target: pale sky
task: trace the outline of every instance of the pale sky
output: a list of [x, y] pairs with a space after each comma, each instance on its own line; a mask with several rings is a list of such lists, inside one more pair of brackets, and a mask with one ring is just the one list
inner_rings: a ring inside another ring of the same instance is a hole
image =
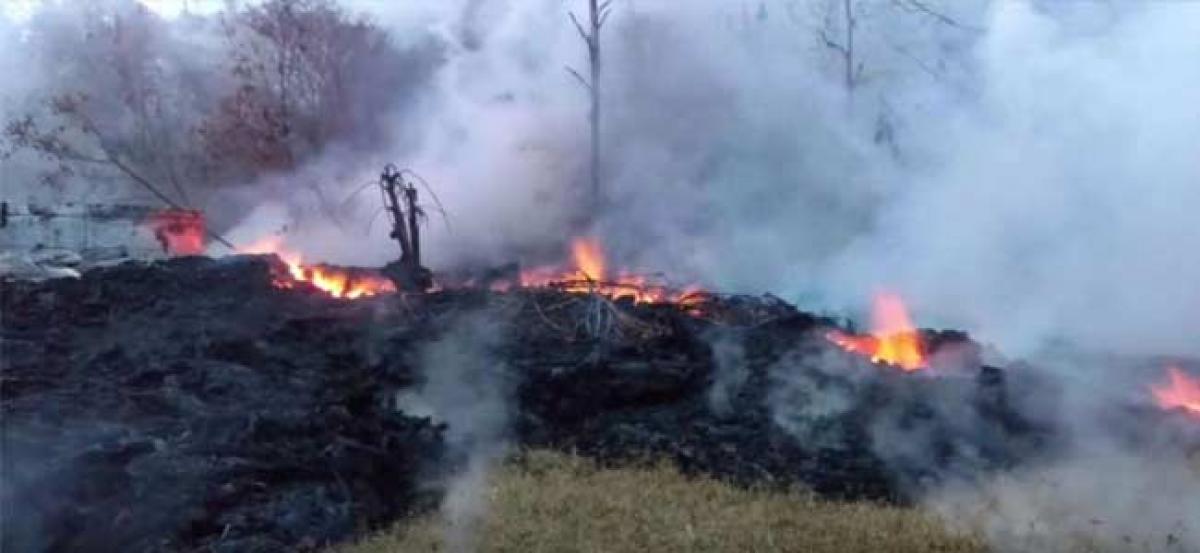
[[[224, 7], [224, 0], [138, 0], [143, 4], [165, 17], [176, 17], [186, 9], [194, 13], [209, 13], [217, 11]], [[18, 21], [22, 21], [28, 18], [39, 4], [46, 0], [0, 0], [0, 10], [5, 16]], [[61, 2], [75, 2], [88, 0], [57, 0]]]

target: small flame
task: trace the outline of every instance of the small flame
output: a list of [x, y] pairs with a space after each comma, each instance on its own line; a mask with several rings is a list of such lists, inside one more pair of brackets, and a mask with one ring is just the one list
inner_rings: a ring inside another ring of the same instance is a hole
[[321, 265], [305, 266], [302, 261], [302, 255], [284, 247], [282, 237], [272, 236], [238, 249], [241, 254], [275, 254], [288, 269], [288, 274], [276, 280], [275, 285], [282, 288], [293, 288], [297, 282], [309, 283], [314, 287], [336, 298], [347, 299], [355, 299], [396, 291], [394, 283], [387, 278], [370, 274], [359, 274], [351, 270]]
[[[621, 272], [610, 276], [603, 248], [600, 241], [592, 236], [573, 239], [570, 247], [573, 266], [568, 270], [552, 267], [541, 267], [523, 271], [520, 276], [520, 286], [525, 287], [552, 287], [572, 293], [594, 293], [610, 297], [631, 297], [635, 303], [673, 303], [690, 308], [702, 302], [705, 295], [696, 287], [690, 287], [681, 291], [650, 282], [645, 276]], [[503, 283], [492, 287], [501, 291], [508, 288], [507, 284]]]
[[1176, 366], [1168, 366], [1167, 370], [1168, 376], [1166, 383], [1152, 385], [1151, 390], [1159, 406], [1165, 409], [1181, 409], [1200, 416], [1200, 378], [1193, 378]]
[[149, 218], [148, 224], [156, 239], [162, 246], [165, 253], [174, 256], [202, 255], [205, 249], [206, 223], [203, 214], [197, 211], [178, 209], [166, 209], [153, 213]]
[[868, 336], [856, 336], [833, 330], [827, 334], [827, 338], [847, 351], [870, 357], [873, 362], [882, 362], [898, 366], [909, 372], [919, 370], [928, 366], [923, 343], [919, 332], [911, 320], [902, 299], [896, 294], [881, 292], [876, 295], [873, 302], [872, 321], [872, 334]]
[[604, 255], [598, 240], [594, 238], [582, 238], [572, 241], [572, 252], [577, 271], [587, 280], [599, 282], [605, 280], [605, 270]]

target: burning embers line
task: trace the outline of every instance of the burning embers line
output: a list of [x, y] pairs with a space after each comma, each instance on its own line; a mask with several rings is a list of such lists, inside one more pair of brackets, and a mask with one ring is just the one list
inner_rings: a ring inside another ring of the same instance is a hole
[[[927, 348], [920, 331], [915, 327], [901, 298], [894, 293], [882, 292], [876, 295], [873, 302], [871, 334], [857, 335], [835, 330], [826, 333], [826, 338], [846, 351], [869, 358], [873, 362], [897, 367], [906, 372], [920, 371], [929, 367]], [[1200, 418], [1200, 377], [1191, 376], [1178, 366], [1167, 366], [1164, 380], [1148, 386], [1150, 394], [1159, 408], [1171, 411], [1179, 411]]]
[[[625, 298], [637, 303], [670, 303], [696, 314], [709, 295], [697, 287], [674, 289], [650, 281], [647, 277], [623, 271], [611, 274], [600, 242], [594, 238], [578, 238], [571, 243], [572, 267], [566, 268], [545, 266], [521, 271], [516, 282], [505, 281], [493, 285], [494, 290], [505, 291], [515, 288], [549, 288], [570, 293], [595, 294], [613, 299]], [[868, 358], [874, 363], [896, 367], [909, 374], [929, 368], [929, 352], [920, 330], [915, 326], [901, 297], [892, 292], [879, 292], [873, 298], [870, 334], [854, 334], [835, 329], [824, 334], [827, 340], [848, 352]], [[275, 254], [286, 267], [286, 272], [276, 276], [275, 285], [281, 288], [295, 288], [304, 284], [339, 299], [355, 299], [396, 292], [395, 284], [389, 279], [372, 271], [305, 264], [300, 253], [287, 249], [280, 237], [270, 237], [238, 249], [241, 254]], [[1148, 386], [1156, 405], [1165, 410], [1178, 410], [1200, 418], [1200, 378], [1190, 376], [1179, 367], [1169, 366], [1164, 381]]]
[[270, 237], [238, 249], [241, 254], [275, 254], [287, 268], [287, 274], [276, 275], [275, 286], [282, 288], [294, 288], [300, 283], [305, 283], [336, 298], [345, 299], [354, 299], [395, 292], [396, 288], [393, 282], [385, 277], [365, 271], [321, 265], [305, 265], [302, 261], [302, 255], [283, 246], [281, 237]]
[[[597, 294], [611, 298], [629, 298], [635, 303], [670, 303], [686, 307], [693, 306], [703, 300], [705, 294], [701, 288], [694, 286], [676, 289], [652, 282], [645, 276], [621, 271], [614, 275], [610, 275], [601, 243], [595, 238], [585, 237], [573, 240], [571, 246], [573, 267], [565, 270], [552, 267], [541, 267], [523, 271], [519, 275], [519, 286], [525, 288], [552, 288], [571, 293]], [[508, 283], [501, 283], [494, 288], [503, 289], [511, 287]]]
[[[492, 290], [505, 291], [515, 288], [550, 288], [570, 293], [597, 294], [611, 299], [628, 298], [635, 303], [672, 303], [690, 309], [707, 297], [699, 287], [676, 289], [651, 282], [647, 277], [622, 271], [610, 276], [601, 243], [596, 238], [578, 238], [571, 243], [572, 266], [568, 268], [545, 266], [522, 271], [514, 281], [504, 281], [493, 284]], [[237, 252], [245, 254], [275, 254], [287, 268], [287, 274], [277, 275], [275, 285], [281, 288], [295, 288], [301, 283], [306, 283], [336, 298], [354, 299], [396, 292], [395, 284], [389, 279], [373, 272], [320, 265], [305, 265], [301, 253], [285, 248], [282, 237], [272, 236], [239, 248]]]

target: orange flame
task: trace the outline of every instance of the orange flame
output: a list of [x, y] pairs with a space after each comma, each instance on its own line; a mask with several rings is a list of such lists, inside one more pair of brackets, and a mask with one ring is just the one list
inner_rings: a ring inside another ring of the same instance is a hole
[[599, 241], [594, 238], [580, 238], [572, 241], [572, 252], [577, 271], [581, 274], [584, 279], [599, 282], [605, 279], [605, 269], [604, 256]]
[[1193, 378], [1177, 367], [1167, 366], [1168, 379], [1166, 383], [1151, 386], [1151, 390], [1159, 406], [1165, 409], [1181, 409], [1200, 416], [1200, 378]]
[[353, 299], [397, 291], [394, 284], [391, 280], [378, 275], [358, 273], [347, 269], [321, 265], [307, 266], [303, 264], [301, 254], [283, 247], [282, 238], [273, 236], [258, 241], [248, 246], [239, 248], [239, 253], [252, 254], [274, 254], [284, 263], [288, 270], [288, 274], [276, 279], [275, 285], [282, 288], [291, 288], [302, 281], [336, 298]]
[[[610, 277], [603, 249], [599, 240], [593, 237], [575, 238], [571, 244], [572, 267], [568, 270], [550, 267], [541, 267], [523, 271], [520, 276], [520, 286], [525, 287], [552, 287], [572, 293], [594, 293], [613, 298], [620, 297], [630, 297], [636, 303], [673, 303], [688, 306], [698, 303], [704, 297], [699, 288], [689, 287], [681, 291], [650, 282], [645, 276], [622, 272]], [[494, 288], [505, 290], [504, 284]]]
[[179, 255], [186, 256], [203, 254], [205, 249], [206, 225], [204, 215], [198, 211], [178, 209], [165, 209], [153, 213], [149, 218], [148, 223], [155, 237], [160, 243], [167, 254], [174, 256]]
[[882, 362], [898, 366], [909, 372], [925, 368], [927, 364], [923, 343], [919, 332], [911, 321], [902, 299], [896, 294], [881, 292], [876, 295], [873, 302], [872, 321], [872, 334], [868, 336], [856, 336], [837, 331], [831, 331], [825, 337], [847, 351], [870, 357], [873, 362]]

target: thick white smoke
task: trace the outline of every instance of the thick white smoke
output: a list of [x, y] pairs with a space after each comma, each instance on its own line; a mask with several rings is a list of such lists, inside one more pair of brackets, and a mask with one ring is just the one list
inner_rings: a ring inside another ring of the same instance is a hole
[[[1200, 238], [1192, 215], [1199, 204], [1200, 107], [1191, 93], [1200, 86], [1200, 36], [1190, 30], [1200, 15], [1194, 3], [1108, 4], [1062, 7], [1020, 2], [965, 2], [938, 6], [954, 25], [884, 3], [861, 1], [857, 41], [862, 80], [848, 101], [831, 51], [816, 38], [821, 31], [838, 38], [838, 22], [826, 23], [825, 2], [692, 2], [686, 8], [659, 0], [618, 2], [605, 35], [605, 171], [611, 204], [596, 224], [608, 250], [624, 264], [734, 291], [775, 291], [813, 307], [860, 308], [880, 284], [902, 291], [924, 323], [965, 328], [1016, 353], [1029, 353], [1053, 339], [1120, 351], [1198, 353], [1200, 258], [1190, 255]], [[425, 5], [349, 2], [389, 29], [402, 47], [437, 36], [446, 46], [428, 53], [445, 59], [426, 89], [395, 115], [393, 142], [372, 152], [335, 147], [293, 174], [267, 178], [209, 200], [214, 220], [268, 198], [292, 212], [296, 246], [330, 262], [381, 264], [394, 255], [373, 189], [350, 198], [388, 160], [412, 168], [430, 180], [450, 214], [449, 226], [435, 219], [427, 234], [429, 263], [435, 267], [467, 262], [494, 263], [559, 247], [577, 213], [586, 164], [586, 95], [564, 68], [587, 63], [566, 12], [583, 7], [556, 0], [466, 0]], [[8, 116], [44, 78], [38, 66], [4, 87]], [[6, 197], [32, 175], [6, 162]], [[19, 46], [22, 31], [9, 22], [2, 38]], [[20, 47], [3, 64], [20, 64]]]
[[[1182, 252], [1200, 251], [1200, 230], [1193, 215], [1199, 204], [1200, 107], [1193, 92], [1200, 89], [1200, 34], [1194, 32], [1200, 9], [1195, 3], [1149, 3], [1117, 13], [1099, 29], [1083, 28], [1019, 2], [1000, 2], [992, 9], [987, 33], [975, 51], [982, 92], [976, 102], [932, 120], [922, 120], [911, 138], [929, 161], [898, 176], [903, 190], [882, 208], [873, 231], [862, 236], [832, 263], [822, 288], [858, 295], [882, 281], [904, 289], [923, 313], [948, 324], [972, 329], [1012, 351], [1027, 352], [1055, 339], [1121, 352], [1199, 353], [1200, 258]], [[1111, 10], [1098, 4], [1087, 11]]]
[[[882, 2], [859, 2], [858, 54], [863, 78], [850, 102], [840, 84], [835, 57], [816, 38], [821, 28], [837, 37], [838, 23], [826, 24], [823, 2], [671, 2], [632, 0], [618, 4], [606, 35], [605, 117], [606, 189], [614, 206], [597, 223], [608, 249], [624, 263], [725, 289], [778, 292], [815, 307], [860, 307], [879, 285], [902, 291], [925, 323], [964, 328], [1021, 355], [1061, 339], [1117, 352], [1198, 353], [1200, 258], [1182, 253], [1200, 249], [1200, 233], [1191, 216], [1199, 205], [1200, 106], [1191, 92], [1200, 88], [1200, 35], [1192, 31], [1200, 9], [1191, 3], [1105, 4], [1066, 7], [1025, 2], [967, 2], [938, 5], [953, 25]], [[442, 30], [452, 49], [423, 127], [421, 148], [405, 162], [431, 178], [452, 215], [451, 232], [434, 225], [428, 251], [436, 263], [465, 258], [502, 261], [527, 248], [556, 246], [573, 214], [584, 169], [586, 96], [563, 68], [587, 63], [565, 13], [582, 5], [547, 0], [450, 2], [435, 10], [383, 9], [379, 19], [404, 29], [421, 22]]]

